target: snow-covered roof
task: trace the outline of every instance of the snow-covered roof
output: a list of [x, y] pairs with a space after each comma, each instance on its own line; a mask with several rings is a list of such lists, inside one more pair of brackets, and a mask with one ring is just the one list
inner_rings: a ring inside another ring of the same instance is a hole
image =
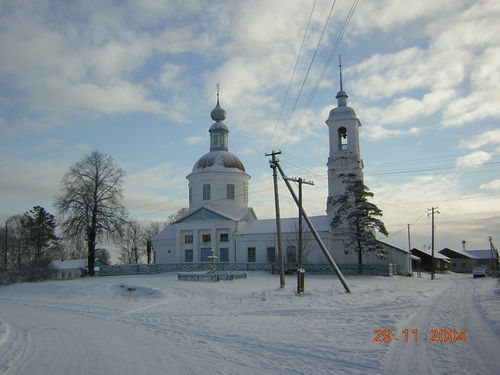
[[488, 249], [489, 250], [465, 250], [466, 255], [467, 254], [471, 257], [477, 259], [492, 259], [492, 254], [494, 258], [495, 258], [499, 257], [497, 256], [496, 251], [492, 251]]
[[86, 268], [87, 266], [87, 259], [72, 259], [70, 260], [61, 261], [57, 260], [52, 262], [51, 264], [55, 269], [60, 270], [75, 269]]
[[[257, 234], [276, 233], [276, 223], [275, 219], [263, 219], [259, 220], [256, 220], [237, 234], [249, 234]], [[320, 216], [313, 216], [309, 218], [318, 232], [328, 231], [330, 228], [330, 219], [325, 214]], [[281, 218], [281, 228], [283, 233], [295, 233], [298, 229], [298, 217], [293, 218]], [[304, 220], [303, 223], [304, 232], [308, 232], [310, 230]]]
[[[444, 260], [449, 262], [449, 258], [445, 256], [437, 251], [435, 251], [434, 254], [434, 259], [439, 259]], [[428, 255], [430, 257], [432, 256], [431, 252], [427, 250], [424, 251], [419, 249], [413, 248], [412, 251], [417, 251], [424, 254]]]
[[175, 240], [176, 236], [175, 231], [175, 229], [174, 225], [168, 225], [168, 226], [156, 235], [153, 239], [154, 240]]

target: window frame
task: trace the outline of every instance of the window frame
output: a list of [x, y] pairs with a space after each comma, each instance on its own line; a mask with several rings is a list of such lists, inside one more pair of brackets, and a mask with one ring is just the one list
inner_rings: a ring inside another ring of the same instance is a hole
[[210, 200], [211, 198], [211, 189], [210, 184], [203, 184], [203, 200]]
[[250, 263], [256, 263], [256, 247], [248, 247], [247, 250], [247, 262]]

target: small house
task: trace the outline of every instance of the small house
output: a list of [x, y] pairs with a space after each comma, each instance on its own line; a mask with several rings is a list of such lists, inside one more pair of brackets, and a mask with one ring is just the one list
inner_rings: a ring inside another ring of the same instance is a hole
[[[67, 279], [71, 279], [83, 277], [87, 275], [88, 261], [87, 259], [73, 259], [69, 260], [63, 260], [53, 261], [51, 264], [52, 268], [55, 270], [54, 279], [63, 280]], [[96, 274], [101, 266], [107, 265], [107, 263], [96, 257], [95, 264]]]

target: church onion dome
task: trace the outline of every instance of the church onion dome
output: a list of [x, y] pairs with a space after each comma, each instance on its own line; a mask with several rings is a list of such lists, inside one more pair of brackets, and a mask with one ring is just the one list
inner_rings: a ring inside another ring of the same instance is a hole
[[210, 151], [198, 160], [193, 168], [192, 173], [204, 172], [208, 172], [227, 171], [232, 169], [237, 172], [240, 171], [246, 173], [243, 165], [241, 161], [233, 154], [227, 151]]
[[219, 101], [219, 93], [217, 96], [217, 102], [216, 107], [212, 110], [211, 115], [211, 117], [214, 121], [219, 122], [223, 121], [226, 119], [227, 115], [225, 110], [220, 106]]

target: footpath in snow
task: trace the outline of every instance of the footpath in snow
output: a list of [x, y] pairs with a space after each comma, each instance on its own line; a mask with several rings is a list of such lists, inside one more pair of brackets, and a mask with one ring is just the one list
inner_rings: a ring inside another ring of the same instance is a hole
[[[500, 283], [498, 279], [473, 279], [471, 275], [445, 274], [432, 281], [428, 278], [386, 277], [347, 277], [352, 293], [346, 294], [335, 276], [306, 276], [306, 295], [295, 296], [295, 277], [288, 277], [286, 289], [280, 289], [278, 276], [261, 272], [249, 273], [246, 280], [212, 283], [182, 282], [176, 280], [176, 274], [114, 277], [18, 284], [0, 288], [0, 375], [66, 374], [313, 374], [498, 374], [500, 354]], [[452, 330], [464, 334], [454, 343]]]

